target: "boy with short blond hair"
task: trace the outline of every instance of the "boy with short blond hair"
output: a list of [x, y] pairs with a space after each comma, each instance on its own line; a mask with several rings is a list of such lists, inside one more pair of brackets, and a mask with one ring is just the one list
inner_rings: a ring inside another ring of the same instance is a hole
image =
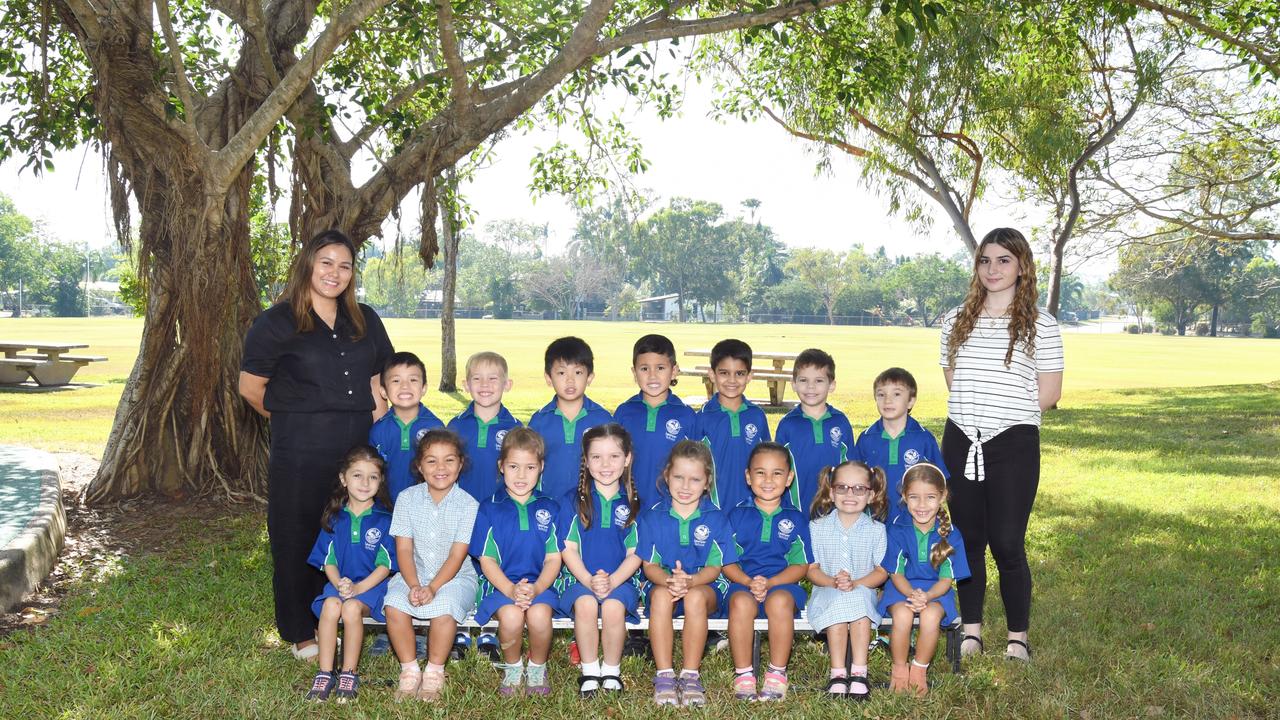
[[508, 366], [504, 357], [496, 352], [484, 351], [472, 355], [466, 362], [464, 384], [472, 399], [467, 408], [449, 421], [448, 428], [462, 437], [467, 453], [467, 462], [457, 484], [479, 502], [489, 499], [498, 488], [498, 459], [503, 440], [509, 430], [522, 425], [502, 403], [504, 393], [514, 385], [508, 374]]
[[558, 501], [568, 494], [575, 492], [578, 485], [581, 455], [581, 438], [587, 429], [612, 421], [612, 416], [607, 410], [586, 396], [585, 391], [594, 378], [594, 358], [590, 346], [582, 339], [575, 337], [563, 337], [550, 342], [544, 355], [544, 378], [556, 393], [554, 398], [530, 418], [528, 427], [541, 435], [545, 444], [545, 462], [539, 489], [541, 493]]
[[854, 443], [854, 435], [848, 419], [843, 412], [828, 404], [828, 396], [835, 387], [835, 362], [831, 355], [819, 349], [811, 348], [801, 352], [794, 362], [792, 388], [801, 403], [778, 423], [776, 441], [791, 450], [796, 477], [786, 498], [787, 505], [808, 512], [817, 490], [818, 475], [823, 467], [836, 465], [849, 459], [859, 459]]
[[725, 512], [745, 501], [752, 500], [752, 495], [745, 479], [747, 459], [757, 443], [771, 441], [767, 418], [763, 410], [745, 398], [745, 391], [752, 378], [753, 349], [745, 342], [737, 339], [724, 339], [712, 347], [708, 375], [716, 391], [698, 413], [698, 431], [702, 440], [711, 448], [715, 464], [716, 482], [712, 500]]
[[934, 465], [949, 479], [948, 472], [935, 436], [909, 415], [917, 398], [917, 384], [911, 373], [899, 367], [892, 367], [879, 374], [873, 383], [873, 393], [880, 418], [860, 434], [856, 444], [857, 451], [868, 465], [882, 468], [886, 477], [886, 490], [889, 512], [886, 524], [891, 524], [907, 514], [901, 491], [902, 478], [906, 470], [917, 463], [924, 462]]

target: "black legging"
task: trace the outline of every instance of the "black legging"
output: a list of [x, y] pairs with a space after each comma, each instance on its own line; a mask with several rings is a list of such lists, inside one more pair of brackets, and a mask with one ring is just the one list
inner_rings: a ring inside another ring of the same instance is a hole
[[942, 453], [949, 472], [949, 508], [954, 526], [960, 531], [966, 549], [971, 575], [969, 579], [956, 583], [962, 620], [967, 623], [982, 623], [986, 584], [986, 549], [989, 545], [999, 572], [999, 586], [1006, 613], [1008, 632], [1023, 632], [1029, 629], [1032, 580], [1025, 549], [1026, 529], [1037, 491], [1040, 471], [1039, 427], [1032, 425], [1017, 425], [1003, 431], [983, 445], [985, 479], [982, 483], [970, 479], [973, 470], [964, 466], [971, 443], [962, 430], [948, 419], [944, 432]]
[[363, 412], [273, 413], [271, 419], [271, 446], [267, 522], [273, 561], [273, 583], [276, 625], [283, 640], [292, 644], [314, 639], [317, 620], [311, 609], [312, 602], [322, 591], [326, 581], [324, 574], [306, 563], [316, 541], [324, 508], [338, 482], [338, 466], [341, 459], [352, 446], [368, 442], [371, 412]]

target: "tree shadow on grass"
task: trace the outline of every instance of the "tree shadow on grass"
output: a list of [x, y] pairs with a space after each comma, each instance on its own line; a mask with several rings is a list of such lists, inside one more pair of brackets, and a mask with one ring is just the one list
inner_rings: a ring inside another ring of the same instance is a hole
[[1107, 453], [1139, 454], [1145, 470], [1171, 473], [1266, 477], [1280, 477], [1280, 386], [1272, 384], [1178, 389], [1149, 389], [1118, 391], [1102, 405], [1060, 409], [1047, 413], [1042, 431], [1043, 453], [1071, 453], [1085, 468], [1113, 468], [1116, 460]]

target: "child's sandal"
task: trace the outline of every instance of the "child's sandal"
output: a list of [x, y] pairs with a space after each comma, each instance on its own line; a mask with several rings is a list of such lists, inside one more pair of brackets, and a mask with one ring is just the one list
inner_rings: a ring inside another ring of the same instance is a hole
[[[604, 675], [599, 678], [601, 691], [615, 693], [621, 693], [625, 688], [620, 675]], [[616, 686], [612, 687], [608, 684], [613, 682]]]
[[[590, 698], [595, 696], [600, 689], [602, 680], [601, 676], [585, 675], [578, 676], [579, 690], [579, 694], [581, 698]], [[594, 684], [593, 688], [588, 686]]]
[[[870, 691], [870, 685], [866, 676], [854, 675], [848, 678], [848, 691], [847, 695], [848, 699], [856, 701], [865, 701], [869, 699]], [[861, 692], [855, 692], [853, 686], [856, 684], [861, 686]]]
[[849, 688], [850, 678], [846, 677], [831, 677], [827, 686], [827, 693], [831, 696], [842, 697], [848, 693]]
[[1026, 657], [1019, 656], [1010, 652], [1007, 647], [1005, 655], [1005, 659], [1021, 662], [1029, 662], [1032, 655], [1032, 651], [1028, 644], [1024, 641], [1016, 639], [1007, 639], [1007, 646], [1012, 645], [1017, 645], [1022, 647], [1026, 653]]

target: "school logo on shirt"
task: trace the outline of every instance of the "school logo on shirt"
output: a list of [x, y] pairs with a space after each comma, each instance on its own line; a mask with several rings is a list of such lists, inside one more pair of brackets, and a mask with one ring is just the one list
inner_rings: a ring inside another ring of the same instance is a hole
[[700, 524], [695, 528], [693, 533], [695, 545], [701, 547], [705, 545], [710, 535], [710, 527], [704, 524]]
[[840, 444], [842, 437], [842, 430], [838, 427], [833, 427], [829, 433], [831, 445], [835, 447]]
[[795, 528], [794, 522], [789, 519], [782, 519], [777, 526], [778, 537], [782, 540], [787, 540], [793, 532]]
[[495, 448], [500, 451], [504, 440], [507, 434], [508, 430], [501, 430], [496, 432], [494, 438]]
[[378, 528], [374, 527], [367, 530], [364, 535], [364, 544], [366, 550], [374, 550], [382, 539], [382, 531]]
[[625, 525], [630, 517], [630, 510], [629, 506], [625, 504], [621, 504], [614, 509], [614, 517], [618, 524]]
[[743, 432], [747, 443], [753, 443], [758, 435], [758, 429], [756, 425], [752, 423], [748, 423], [744, 428]]
[[536, 511], [535, 518], [539, 531], [546, 531], [551, 521], [551, 513], [544, 508]]
[[677, 439], [682, 429], [682, 424], [675, 418], [668, 420], [665, 424], [666, 438], [673, 441]]
[[909, 466], [916, 464], [921, 460], [920, 454], [918, 450], [913, 448], [906, 450], [903, 456], [904, 463]]
[[420, 429], [416, 434], [414, 440], [415, 447], [429, 431], [429, 429]]

